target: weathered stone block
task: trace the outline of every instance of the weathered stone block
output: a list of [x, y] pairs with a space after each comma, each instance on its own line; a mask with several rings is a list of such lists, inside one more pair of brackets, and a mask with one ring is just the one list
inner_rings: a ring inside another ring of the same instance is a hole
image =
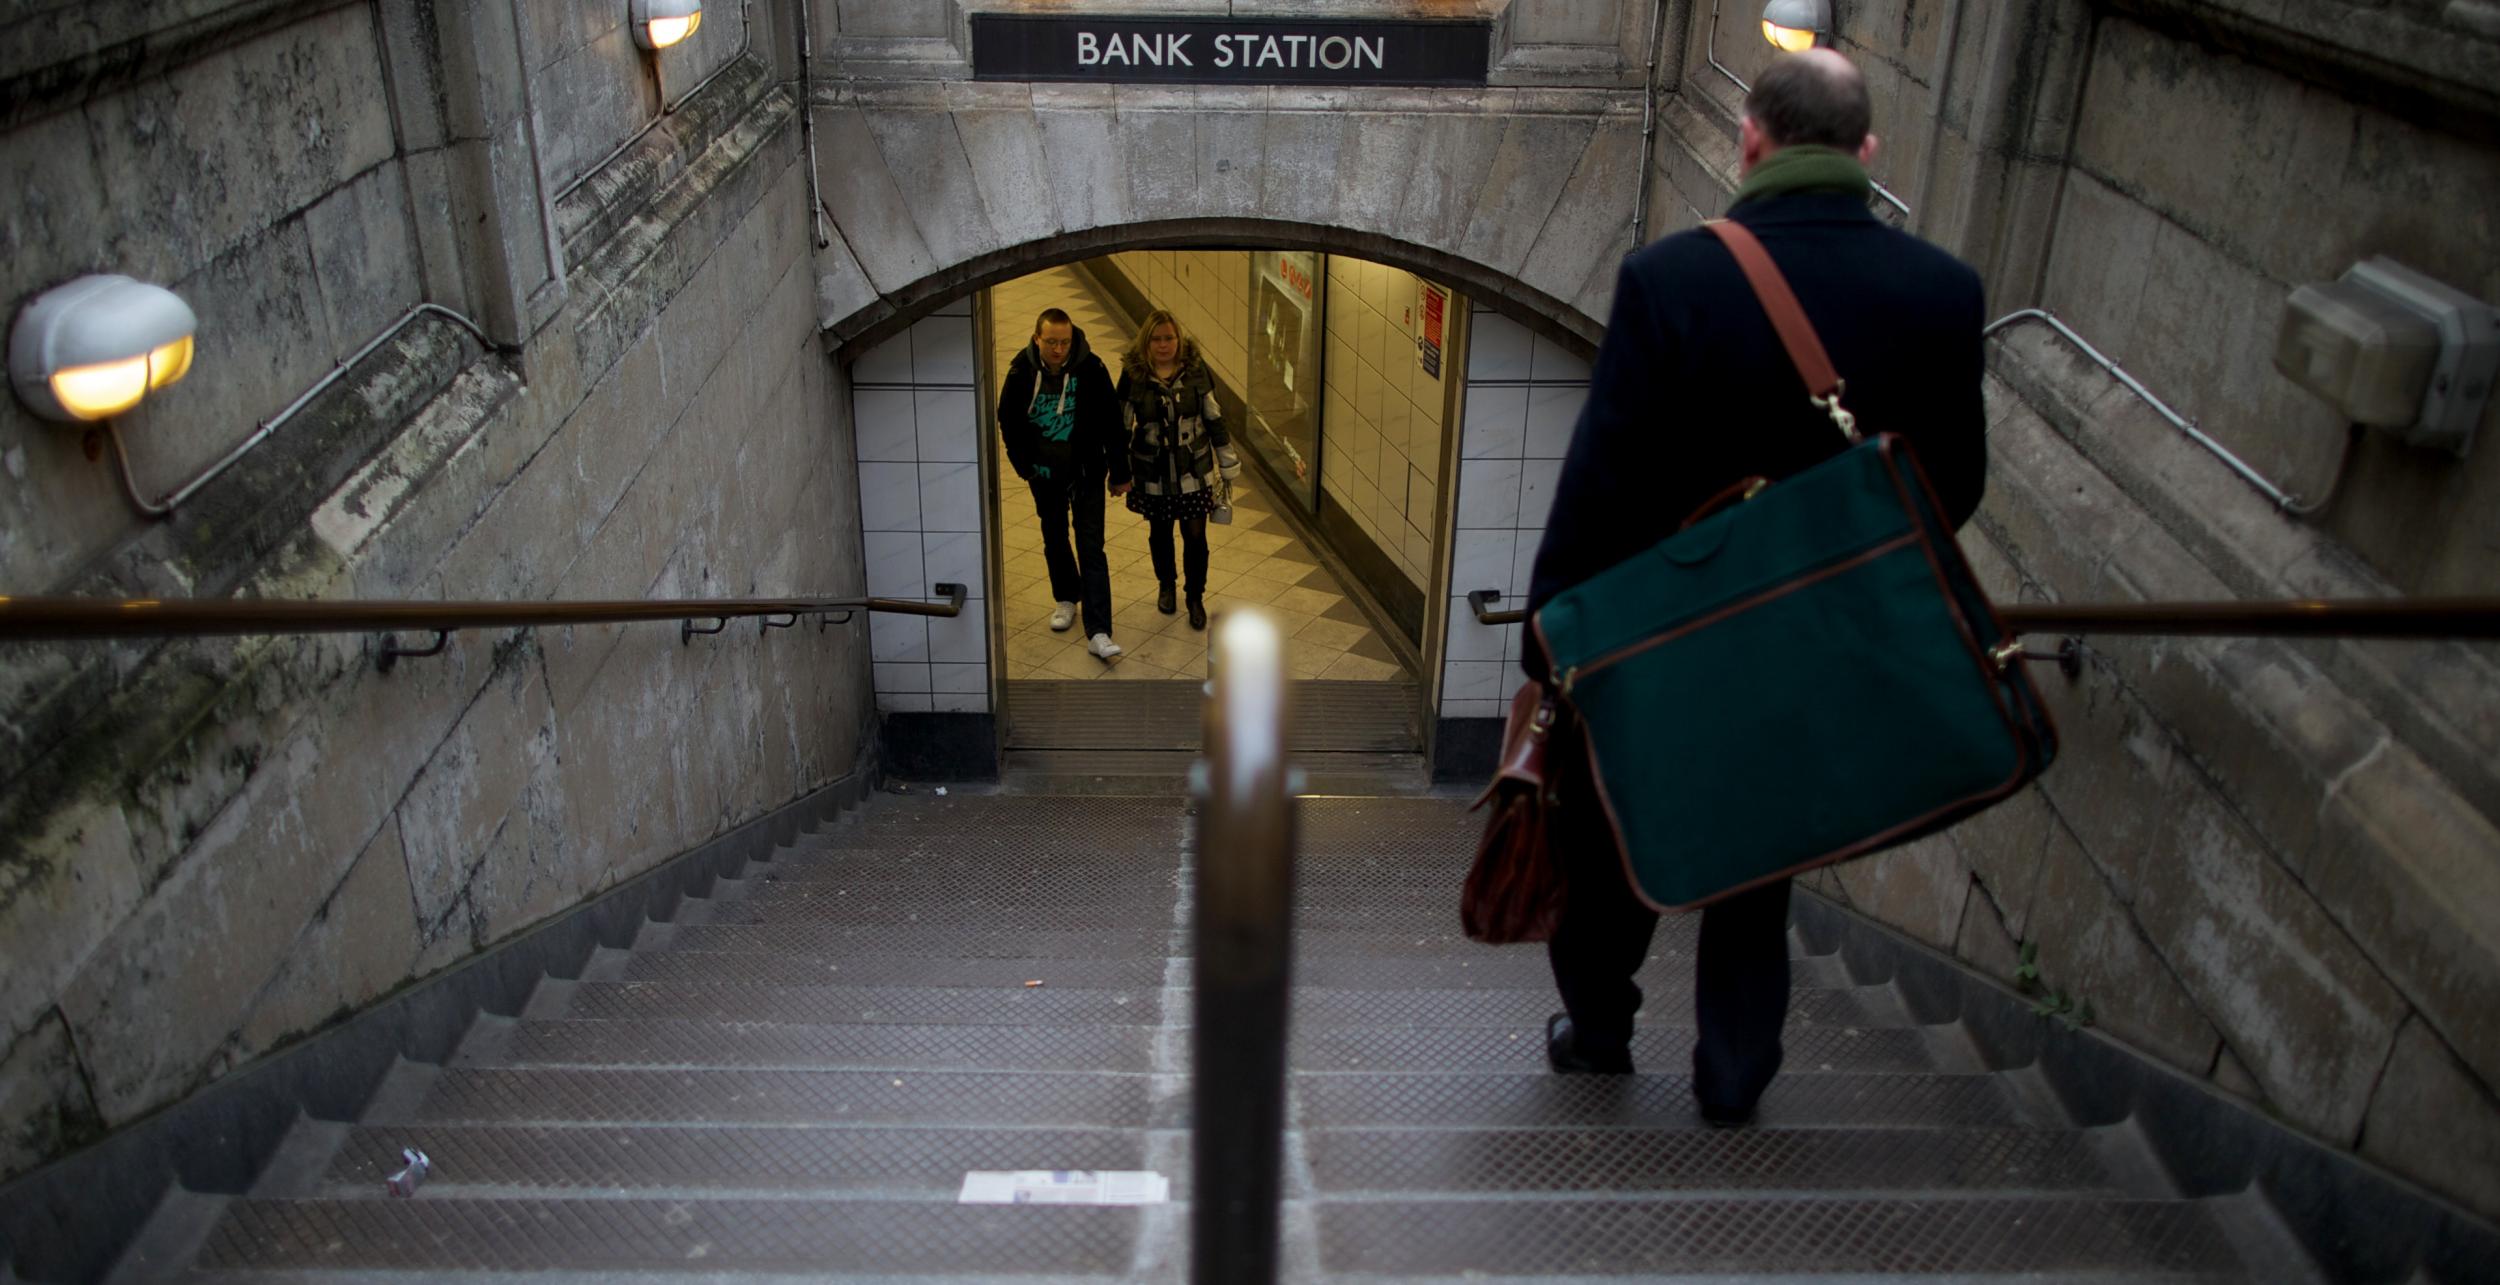
[[1955, 850], [2002, 916], [2005, 928], [2018, 936], [2024, 936], [2051, 835], [2057, 825], [2054, 814], [2036, 785], [1958, 824], [1950, 833]]
[[2198, 1003], [2138, 929], [2128, 906], [2121, 904], [2081, 844], [2061, 827], [2051, 833], [2025, 938], [2036, 943], [2042, 992], [2063, 992], [2079, 1006], [2089, 1002], [2095, 1023], [2115, 1036], [2192, 1073], [2201, 1074], [2210, 1063], [2219, 1037]]
[[2450, 792], [2402, 745], [2388, 744], [2335, 781], [2321, 809], [2320, 850], [2304, 872], [2309, 891], [2411, 1002], [2421, 1016], [2486, 1082], [2500, 1080], [2500, 1028], [2490, 1018], [2500, 1010], [2500, 927], [2491, 910], [2500, 904], [2500, 830]]
[[1408, 172], [1402, 202], [1393, 225], [1414, 241], [1431, 246], [1457, 246], [1462, 241], [1480, 204], [1508, 128], [1504, 118], [1483, 116], [1438, 115], [1425, 117], [1418, 125], [1416, 145], [1401, 162]]
[[1325, 225], [1335, 222], [1343, 183], [1339, 168], [1346, 127], [1344, 119], [1333, 112], [1276, 112], [1266, 116], [1262, 155], [1262, 185], [1257, 207], [1268, 218]]
[[[90, 150], [122, 217], [118, 269], [158, 283], [181, 279], [394, 154], [390, 106], [371, 89], [383, 81], [371, 14], [362, 8], [342, 7], [184, 65], [89, 106]], [[164, 164], [167, 156], [188, 158], [188, 164]]]
[[1029, 107], [1010, 110], [971, 110], [955, 115], [957, 130], [989, 222], [1003, 245], [1020, 245], [1046, 238], [1060, 229], [1040, 124]]
[[2413, 1020], [2401, 1028], [2361, 1133], [2360, 1152], [2426, 1183], [2487, 1219], [2500, 1219], [2500, 1103], [2489, 1083], [2471, 1074], [2423, 1023]]
[[990, 223], [975, 174], [951, 113], [880, 111], [867, 116], [869, 127], [903, 202], [912, 215], [924, 243], [939, 264], [955, 264], [1003, 247], [1004, 240]]
[[1950, 950], [1959, 932], [1972, 881], [1950, 839], [1939, 835], [1879, 855], [1834, 866], [1837, 882], [1847, 891], [1850, 903], [1867, 914], [1939, 949]]
[[[1058, 227], [1071, 232], [1128, 222], [1130, 180], [1126, 164], [1126, 139], [1112, 110], [1110, 95], [1099, 95], [1100, 102], [1084, 101], [1091, 96], [1079, 93], [1047, 94], [1036, 87], [1034, 113], [1041, 135]], [[1045, 105], [1064, 98], [1066, 108]], [[849, 219], [843, 222], [848, 235]]]
[[12, 1177], [98, 1138], [106, 1127], [89, 1093], [68, 1028], [57, 1012], [50, 1012], [29, 1031], [0, 1046], [0, 1181]]
[[30, 836], [10, 854], [0, 874], [0, 984], [0, 1037], [20, 1040], [40, 1022], [83, 962], [145, 893], [145, 873], [138, 867], [122, 808], [116, 804], [97, 802], [63, 810], [52, 817], [46, 833]]
[[174, 490], [255, 432], [260, 421], [276, 413], [333, 368], [337, 357], [311, 257], [311, 244], [302, 221], [290, 221], [222, 256], [173, 286], [198, 315], [195, 368], [190, 376], [117, 420], [131, 451], [139, 489], [153, 498]]
[[1604, 273], [1610, 287], [1614, 268], [1629, 249], [1630, 206], [1640, 170], [1640, 137], [1638, 127], [1629, 121], [1609, 119], [1598, 123], [1557, 201], [1534, 236], [1518, 272], [1523, 283], [1558, 298], [1578, 299], [1594, 274]]
[[2138, 922], [2274, 1101], [2305, 1126], [2329, 1138], [2347, 1140], [2355, 1136], [2373, 1079], [2404, 1008], [2400, 997], [2327, 915], [2217, 801], [2201, 795], [2174, 817], [2164, 860], [2140, 862], [2141, 889], [2133, 904]]
[[295, 737], [263, 764], [250, 786], [185, 853], [183, 862], [89, 959], [60, 1001], [90, 1071], [99, 1109], [115, 1125], [173, 1099], [231, 1066], [231, 1041], [253, 997], [276, 970], [300, 928], [368, 839], [382, 815], [382, 800], [322, 780], [324, 738], [309, 732]]
[[385, 825], [297, 935], [275, 975], [255, 998], [242, 1023], [236, 1050], [244, 1057], [256, 1056], [314, 1031], [393, 991], [410, 977], [419, 952], [419, 938], [399, 825]]
[[1463, 257], [1507, 274], [1517, 274], [1574, 172], [1580, 167], [1594, 133], [1594, 122], [1585, 117], [1518, 116], [1510, 120], [1480, 184], [1463, 199], [1469, 203], [1455, 247]]
[[467, 898], [495, 830], [504, 825], [516, 797], [539, 764], [554, 754], [555, 740], [547, 689], [526, 633], [498, 650], [504, 658], [494, 677], [430, 757], [395, 810], [420, 932], [429, 944], [450, 926], [457, 904]]
[[1120, 93], [1115, 136], [1124, 173], [1126, 218], [1139, 222], [1188, 217], [1197, 213], [1197, 188], [1202, 179], [1199, 135], [1200, 116], [1186, 91], [1145, 88]]

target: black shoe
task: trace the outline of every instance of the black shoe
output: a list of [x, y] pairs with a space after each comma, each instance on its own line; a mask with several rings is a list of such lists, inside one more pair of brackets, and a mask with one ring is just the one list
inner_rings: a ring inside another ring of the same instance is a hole
[[1157, 602], [1157, 607], [1160, 613], [1167, 615], [1176, 614], [1175, 588], [1169, 582], [1160, 586]]
[[1756, 1117], [1756, 1107], [1749, 1105], [1740, 1109], [1727, 1109], [1697, 1100], [1697, 1111], [1705, 1123], [1714, 1128], [1737, 1128], [1752, 1124]]
[[1203, 600], [1199, 595], [1191, 594], [1187, 602], [1189, 625], [1196, 630], [1205, 630], [1207, 623], [1207, 615]]
[[1549, 1065], [1558, 1073], [1628, 1074], [1634, 1070], [1627, 1047], [1603, 1053], [1581, 1049], [1576, 1043], [1572, 1023], [1566, 1013], [1556, 1013], [1549, 1017], [1546, 1027], [1546, 1040]]

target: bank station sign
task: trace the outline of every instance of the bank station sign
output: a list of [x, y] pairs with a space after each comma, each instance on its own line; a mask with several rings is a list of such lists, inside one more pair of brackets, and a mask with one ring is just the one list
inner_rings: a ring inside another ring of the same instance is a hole
[[1485, 20], [1370, 21], [1302, 18], [1122, 17], [974, 13], [970, 16], [974, 78], [988, 80], [1345, 85], [1483, 85], [1487, 79], [1491, 29]]

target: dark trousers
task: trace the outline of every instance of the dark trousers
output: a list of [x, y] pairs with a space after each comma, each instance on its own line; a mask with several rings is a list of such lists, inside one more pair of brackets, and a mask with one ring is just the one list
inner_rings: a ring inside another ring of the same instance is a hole
[[1202, 597], [1207, 579], [1209, 556], [1206, 519], [1203, 515], [1184, 519], [1148, 519], [1148, 539], [1153, 568], [1160, 583], [1167, 586], [1175, 584], [1176, 573], [1173, 543], [1173, 526], [1177, 523], [1182, 538], [1186, 593], [1192, 598]]
[[[1751, 1107], [1782, 1065], [1781, 1036], [1792, 983], [1786, 937], [1791, 881], [1783, 879], [1712, 904], [1702, 911], [1695, 979], [1694, 1093], [1699, 1101], [1717, 1111], [1740, 1114]], [[1615, 846], [1591, 792], [1565, 787], [1552, 834], [1569, 889], [1564, 913], [1549, 944], [1549, 961], [1579, 1048], [1604, 1051], [1627, 1045], [1643, 995], [1632, 979], [1646, 957], [1659, 918], [1629, 890]]]
[[[1081, 604], [1084, 634], [1111, 633], [1112, 613], [1108, 566], [1104, 548], [1105, 483], [1098, 475], [1065, 484], [1038, 477], [1029, 482], [1040, 523], [1043, 551], [1054, 598], [1059, 601]], [[1071, 550], [1070, 525], [1075, 539]]]

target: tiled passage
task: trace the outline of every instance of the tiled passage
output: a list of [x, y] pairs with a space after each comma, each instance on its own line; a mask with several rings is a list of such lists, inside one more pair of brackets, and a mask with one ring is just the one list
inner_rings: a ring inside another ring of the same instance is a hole
[[[1112, 573], [1114, 636], [1126, 653], [1107, 664], [1089, 655], [1079, 628], [1053, 633], [1047, 623], [1054, 604], [1029, 489], [1010, 471], [1002, 470], [1000, 527], [1004, 552], [1003, 594], [998, 611], [1005, 638], [1008, 679], [1161, 679], [1205, 677], [1205, 634], [1190, 629], [1184, 612], [1165, 617], [1156, 608], [1157, 584], [1148, 550], [1145, 522], [1116, 499], [1106, 499], [1106, 550]], [[1207, 604], [1212, 614], [1237, 605], [1259, 605], [1275, 616], [1292, 639], [1288, 662], [1295, 677], [1387, 681], [1405, 676], [1392, 653], [1337, 581], [1273, 510], [1248, 473], [1234, 482], [1235, 521], [1211, 526]], [[1130, 334], [1130, 320], [1097, 296], [1073, 268], [1056, 268], [999, 286], [990, 294], [997, 348], [993, 369], [1002, 379], [1008, 363], [1029, 341], [1034, 317], [1047, 306], [1064, 308], [1115, 375]]]

